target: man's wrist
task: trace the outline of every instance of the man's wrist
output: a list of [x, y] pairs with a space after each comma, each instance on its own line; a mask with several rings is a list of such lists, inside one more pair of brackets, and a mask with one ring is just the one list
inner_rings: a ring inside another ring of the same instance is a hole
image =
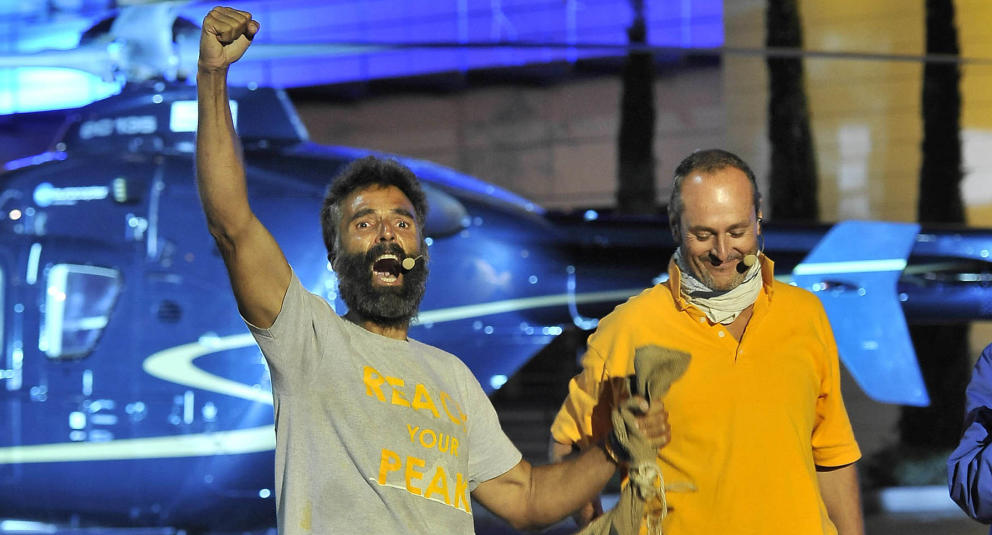
[[197, 76], [198, 80], [202, 79], [206, 80], [217, 79], [224, 79], [225, 81], [229, 69], [229, 65], [221, 66], [222, 67], [205, 65], [198, 62]]
[[609, 459], [618, 467], [623, 468], [627, 467], [630, 459], [625, 449], [618, 443], [616, 436], [613, 432], [609, 432], [600, 445], [607, 457]]

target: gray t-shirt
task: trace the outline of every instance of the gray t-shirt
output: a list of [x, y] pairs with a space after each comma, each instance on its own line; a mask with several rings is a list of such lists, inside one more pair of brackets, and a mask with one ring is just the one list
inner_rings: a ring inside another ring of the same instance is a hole
[[414, 340], [401, 341], [375, 334], [337, 316], [325, 300], [305, 290], [294, 273], [280, 312], [270, 329], [250, 328], [269, 365], [273, 385], [276, 435], [276, 500], [280, 535], [358, 533], [473, 533], [470, 492], [481, 483], [504, 473], [520, 462], [521, 455], [502, 431], [493, 407], [469, 369], [456, 356]]

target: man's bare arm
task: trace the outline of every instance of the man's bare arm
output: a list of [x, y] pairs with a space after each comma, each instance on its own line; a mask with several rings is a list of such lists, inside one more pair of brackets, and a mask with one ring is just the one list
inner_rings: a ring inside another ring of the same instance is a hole
[[230, 110], [226, 79], [229, 66], [243, 55], [259, 26], [248, 13], [228, 8], [215, 8], [205, 17], [202, 28], [197, 79], [198, 91], [198, 127], [196, 143], [196, 165], [198, 189], [210, 232], [216, 241], [225, 262], [239, 309], [244, 318], [258, 327], [266, 328], [272, 325], [280, 310], [291, 276], [290, 268], [279, 246], [250, 209], [240, 143], [235, 131]]
[[544, 527], [555, 523], [594, 499], [613, 475], [616, 467], [601, 447], [594, 447], [584, 451], [577, 456], [559, 463], [535, 467], [523, 460], [505, 474], [481, 484], [472, 493], [473, 497], [494, 513], [507, 521], [517, 529], [531, 529]]
[[834, 468], [825, 468], [817, 467], [817, 478], [823, 500], [830, 518], [838, 530], [838, 535], [864, 535], [864, 528], [857, 471], [854, 463], [845, 466]]
[[[615, 471], [616, 465], [599, 445], [585, 449], [576, 455], [558, 463], [534, 467], [524, 460], [503, 475], [482, 483], [472, 493], [473, 497], [495, 514], [506, 520], [519, 529], [529, 529], [551, 525], [595, 500]], [[649, 404], [641, 399], [643, 415], [637, 417], [637, 427], [653, 447], [661, 448], [670, 441], [671, 435], [664, 403]]]
[[[572, 514], [572, 517], [578, 527], [584, 527], [597, 517], [603, 513], [600, 499], [598, 495], [591, 500], [591, 501], [580, 506], [580, 508]], [[558, 443], [553, 437], [550, 442], [549, 453], [549, 460], [553, 463], [559, 463], [575, 453], [573, 444]]]

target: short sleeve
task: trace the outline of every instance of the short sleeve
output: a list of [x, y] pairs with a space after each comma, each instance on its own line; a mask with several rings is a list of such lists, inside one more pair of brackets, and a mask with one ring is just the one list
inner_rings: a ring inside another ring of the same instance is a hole
[[595, 349], [589, 348], [582, 359], [583, 370], [569, 381], [568, 394], [558, 412], [551, 426], [551, 435], [555, 441], [564, 444], [576, 444], [582, 447], [587, 447], [595, 433], [593, 422], [593, 413], [599, 401], [602, 383], [603, 371], [603, 360]]
[[631, 333], [620, 314], [615, 313], [604, 318], [596, 332], [590, 337], [587, 351], [582, 359], [582, 371], [569, 381], [569, 392], [551, 426], [551, 435], [555, 441], [564, 444], [575, 444], [584, 449], [605, 436], [612, 428], [610, 412], [625, 388], [627, 376], [632, 374], [634, 344]]
[[274, 385], [278, 387], [287, 381], [305, 380], [315, 364], [306, 360], [320, 354], [316, 350], [316, 337], [314, 331], [314, 316], [318, 311], [317, 306], [328, 306], [321, 298], [305, 290], [297, 275], [293, 272], [279, 313], [272, 325], [266, 329], [259, 328], [244, 320], [263, 354], [269, 367]]
[[860, 449], [856, 441], [844, 403], [841, 390], [839, 357], [833, 334], [821, 304], [816, 300], [816, 312], [820, 333], [823, 340], [823, 354], [821, 388], [816, 405], [816, 421], [812, 436], [813, 455], [815, 464], [822, 467], [837, 467], [853, 463], [861, 458]]
[[470, 455], [469, 462], [469, 484], [471, 492], [479, 484], [504, 474], [520, 462], [522, 455], [503, 431], [496, 412], [492, 404], [473, 375], [466, 369], [466, 403], [468, 407], [468, 419], [467, 423]]

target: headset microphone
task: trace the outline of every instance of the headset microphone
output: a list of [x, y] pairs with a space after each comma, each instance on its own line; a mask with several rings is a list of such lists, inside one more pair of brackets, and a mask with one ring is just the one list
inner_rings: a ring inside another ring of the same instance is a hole
[[415, 267], [417, 260], [423, 258], [423, 255], [420, 255], [416, 257], [408, 257], [403, 259], [401, 264], [402, 268], [406, 271], [410, 271]]
[[738, 273], [743, 273], [747, 272], [750, 268], [756, 264], [758, 260], [757, 254], [748, 254], [743, 257], [742, 261], [737, 264], [737, 268]]
[[[757, 252], [753, 254], [748, 254], [743, 257], [742, 262], [738, 264], [738, 271], [742, 274], [758, 262], [758, 254], [761, 254], [764, 247], [764, 241], [763, 234], [759, 234], [758, 236], [761, 241]], [[757, 222], [759, 226], [763, 221], [762, 217], [758, 217]]]

